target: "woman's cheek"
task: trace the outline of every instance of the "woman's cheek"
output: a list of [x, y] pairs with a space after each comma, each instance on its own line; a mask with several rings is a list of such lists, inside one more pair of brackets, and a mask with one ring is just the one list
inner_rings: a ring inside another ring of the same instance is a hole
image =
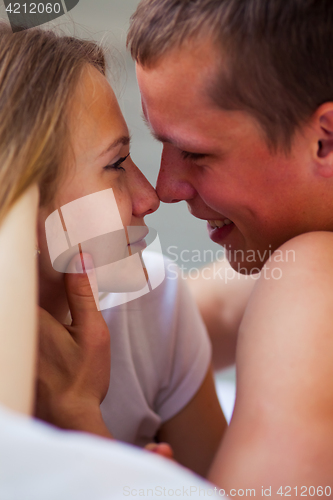
[[125, 227], [131, 225], [132, 215], [132, 204], [131, 199], [128, 192], [124, 192], [124, 189], [120, 192], [114, 190], [115, 199], [117, 204], [117, 206], [122, 222]]

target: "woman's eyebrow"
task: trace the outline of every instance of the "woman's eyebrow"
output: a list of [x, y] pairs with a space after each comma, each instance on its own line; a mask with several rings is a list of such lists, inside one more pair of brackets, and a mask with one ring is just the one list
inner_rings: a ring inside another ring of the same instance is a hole
[[131, 138], [128, 134], [127, 136], [123, 136], [119, 138], [114, 141], [102, 152], [98, 155], [98, 159], [99, 158], [105, 155], [111, 150], [120, 145], [124, 145], [125, 146], [129, 145], [131, 141]]

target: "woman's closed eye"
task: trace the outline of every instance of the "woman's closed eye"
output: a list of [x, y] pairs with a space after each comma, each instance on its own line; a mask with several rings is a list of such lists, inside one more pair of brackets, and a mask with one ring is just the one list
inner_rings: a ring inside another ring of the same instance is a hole
[[121, 170], [125, 171], [125, 170], [121, 165], [130, 155], [130, 153], [124, 157], [121, 158], [114, 163], [108, 165], [104, 167], [105, 170], [109, 170], [113, 169], [117, 170]]

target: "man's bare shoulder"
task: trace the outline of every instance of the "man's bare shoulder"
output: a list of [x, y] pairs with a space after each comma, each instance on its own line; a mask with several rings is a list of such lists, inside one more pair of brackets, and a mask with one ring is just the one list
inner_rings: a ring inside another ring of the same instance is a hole
[[281, 481], [289, 479], [288, 470], [293, 470], [294, 478], [306, 484], [306, 470], [315, 472], [310, 480], [330, 477], [333, 464], [333, 258], [333, 233], [318, 232], [301, 235], [289, 241], [273, 254], [262, 270], [261, 276], [254, 287], [240, 327], [237, 351], [237, 396], [235, 409], [230, 428], [230, 442], [241, 446], [247, 440], [252, 443], [259, 456], [271, 457], [267, 462], [267, 479], [275, 468], [281, 471]]
[[275, 307], [287, 306], [285, 297], [293, 293], [300, 297], [312, 297], [317, 304], [319, 290], [326, 290], [324, 301], [333, 300], [333, 232], [312, 232], [300, 235], [286, 242], [273, 253], [262, 269], [260, 277], [255, 287], [253, 297], [262, 301], [274, 302]]
[[258, 405], [258, 421], [274, 423], [289, 432], [295, 432], [295, 422], [300, 433], [308, 426], [317, 426], [320, 419], [323, 429], [326, 424], [333, 426], [333, 233], [317, 232], [299, 236], [285, 243], [271, 258], [266, 264], [250, 298], [240, 329], [237, 359], [240, 395], [239, 402], [241, 412], [247, 407], [250, 400], [252, 409], [255, 401]]
[[[287, 337], [289, 347], [294, 343], [292, 339], [317, 339], [325, 329], [333, 332], [333, 233], [325, 232], [313, 232], [298, 236], [285, 243], [272, 255], [261, 271], [261, 275], [255, 286], [248, 304], [241, 327], [244, 337], [260, 336], [261, 327], [269, 327], [271, 334], [266, 336], [266, 342], [270, 343], [270, 339], [283, 339]], [[257, 325], [252, 332], [253, 323]], [[316, 329], [310, 333], [311, 327]]]
[[268, 267], [271, 267], [272, 263], [279, 263], [286, 270], [302, 271], [312, 273], [320, 270], [324, 265], [326, 271], [333, 270], [333, 232], [323, 231], [305, 233], [293, 238], [285, 243], [278, 249], [274, 253], [269, 260]]

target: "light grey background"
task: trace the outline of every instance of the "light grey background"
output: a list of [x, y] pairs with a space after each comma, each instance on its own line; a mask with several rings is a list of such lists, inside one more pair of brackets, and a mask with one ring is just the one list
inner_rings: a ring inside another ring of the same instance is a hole
[[[134, 161], [151, 183], [155, 186], [160, 162], [161, 145], [152, 138], [141, 117], [140, 95], [136, 80], [134, 63], [125, 48], [129, 19], [138, 4], [138, 0], [80, 0], [79, 4], [69, 13], [53, 22], [53, 25], [60, 25], [62, 29], [81, 37], [102, 41], [104, 45], [111, 48], [112, 57], [111, 68], [112, 77], [111, 83], [118, 97], [124, 115], [132, 135], [132, 141], [131, 154]], [[180, 256], [183, 250], [190, 251], [182, 254], [185, 259], [178, 259], [178, 264], [184, 266], [188, 270], [202, 266], [206, 263], [211, 261], [211, 256], [217, 254], [221, 259], [221, 248], [209, 240], [205, 221], [198, 220], [190, 215], [185, 201], [177, 204], [167, 205], [162, 203], [159, 210], [154, 214], [146, 217], [146, 223], [158, 231], [162, 245], [163, 253], [171, 258], [175, 259], [167, 249], [171, 246], [176, 246], [170, 251]], [[203, 250], [211, 250], [205, 254]]]

